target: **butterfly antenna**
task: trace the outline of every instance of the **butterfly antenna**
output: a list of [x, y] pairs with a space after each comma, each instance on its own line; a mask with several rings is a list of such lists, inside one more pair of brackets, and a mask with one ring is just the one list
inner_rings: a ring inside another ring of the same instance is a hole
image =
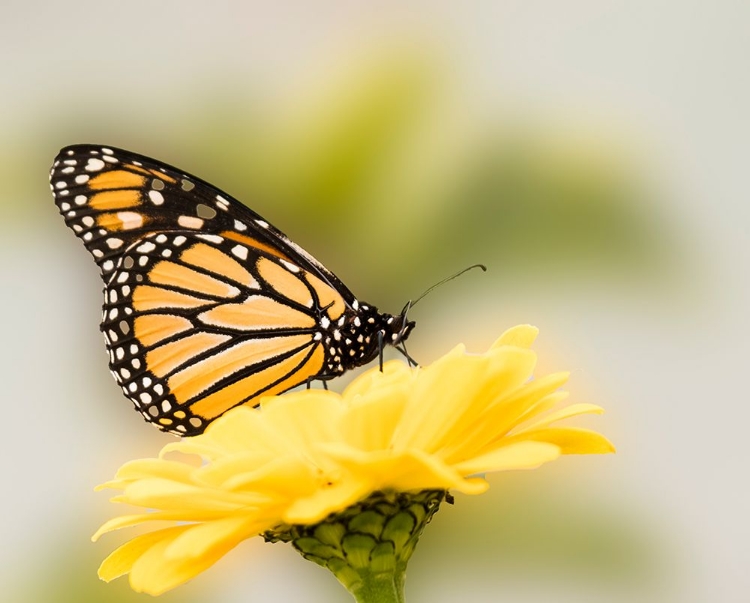
[[446, 278], [431, 286], [414, 301], [410, 301], [406, 306], [405, 311], [416, 305], [417, 303], [436, 288], [452, 280], [475, 268], [481, 268], [482, 271], [486, 272], [487, 270], [486, 266], [482, 264], [474, 264]]

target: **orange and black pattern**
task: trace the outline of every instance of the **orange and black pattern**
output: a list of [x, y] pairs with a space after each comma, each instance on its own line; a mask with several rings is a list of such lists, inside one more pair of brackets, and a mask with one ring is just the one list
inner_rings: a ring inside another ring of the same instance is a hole
[[91, 145], [78, 145], [62, 149], [52, 168], [50, 182], [59, 211], [99, 265], [105, 285], [102, 327], [113, 377], [144, 418], [161, 429], [179, 435], [200, 434], [212, 420], [238, 404], [257, 404], [260, 396], [278, 393], [315, 379], [328, 379], [375, 359], [384, 344], [400, 345], [415, 324], [401, 315], [380, 314], [375, 307], [359, 302], [334, 274], [254, 212], [206, 182], [151, 159], [117, 149]]

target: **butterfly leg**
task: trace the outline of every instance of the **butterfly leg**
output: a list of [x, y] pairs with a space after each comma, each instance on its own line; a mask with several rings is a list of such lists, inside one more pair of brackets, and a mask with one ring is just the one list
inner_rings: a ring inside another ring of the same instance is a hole
[[305, 382], [307, 390], [310, 390], [313, 382], [315, 381], [319, 381], [322, 383], [324, 391], [329, 389], [327, 383], [328, 380], [334, 378], [334, 376], [312, 376], [307, 378]]
[[396, 349], [404, 355], [410, 367], [416, 367], [420, 364], [409, 355], [404, 342], [402, 341], [399, 346], [396, 346]]
[[383, 367], [384, 337], [384, 333], [382, 330], [378, 332], [378, 338], [379, 360], [379, 366], [380, 372], [383, 372]]

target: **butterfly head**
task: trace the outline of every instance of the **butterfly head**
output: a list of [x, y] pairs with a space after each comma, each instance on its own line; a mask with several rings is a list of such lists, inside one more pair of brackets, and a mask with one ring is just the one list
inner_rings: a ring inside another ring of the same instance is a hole
[[407, 318], [407, 314], [410, 304], [408, 304], [400, 314], [394, 316], [388, 315], [383, 315], [386, 318], [384, 328], [384, 342], [394, 346], [396, 346], [407, 339], [415, 326], [416, 322]]

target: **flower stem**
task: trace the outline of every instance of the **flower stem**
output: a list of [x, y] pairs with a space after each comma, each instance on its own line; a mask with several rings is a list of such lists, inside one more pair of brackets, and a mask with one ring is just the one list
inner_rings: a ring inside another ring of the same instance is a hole
[[422, 532], [445, 499], [452, 504], [452, 497], [445, 491], [439, 489], [408, 493], [377, 492], [360, 502], [328, 517], [316, 525], [281, 526], [276, 530], [267, 532], [263, 536], [270, 542], [290, 542], [307, 559], [330, 570], [359, 603], [404, 603], [404, 583], [407, 564]]
[[360, 573], [362, 581], [350, 589], [358, 603], [404, 603], [404, 572], [397, 572], [391, 573]]

